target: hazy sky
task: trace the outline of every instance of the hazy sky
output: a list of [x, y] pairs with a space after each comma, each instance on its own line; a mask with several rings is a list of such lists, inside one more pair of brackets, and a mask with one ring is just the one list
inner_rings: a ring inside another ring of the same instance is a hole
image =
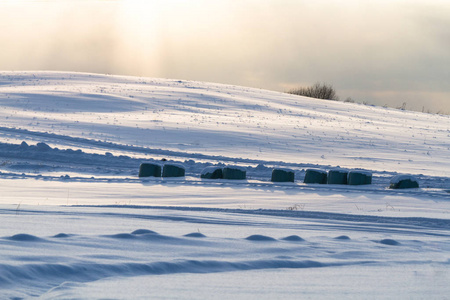
[[450, 112], [450, 0], [410, 0], [406, 1], [360, 0], [181, 0], [0, 0], [0, 70], [63, 70], [196, 80], [226, 83], [283, 91], [294, 87], [310, 85], [316, 82], [325, 82], [333, 85], [341, 99], [349, 97], [360, 102], [364, 101], [380, 105], [400, 106], [405, 101], [408, 108], [420, 110], [424, 107], [433, 111]]

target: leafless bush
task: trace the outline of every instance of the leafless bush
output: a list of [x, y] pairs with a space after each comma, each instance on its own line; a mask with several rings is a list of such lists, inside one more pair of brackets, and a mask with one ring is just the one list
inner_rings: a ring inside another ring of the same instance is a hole
[[351, 97], [349, 97], [345, 99], [344, 102], [349, 103], [355, 103], [355, 99], [354, 101]]
[[288, 93], [298, 95], [314, 98], [330, 100], [339, 100], [339, 98], [336, 93], [335, 89], [331, 85], [319, 83], [315, 83], [313, 86], [297, 88], [288, 91]]

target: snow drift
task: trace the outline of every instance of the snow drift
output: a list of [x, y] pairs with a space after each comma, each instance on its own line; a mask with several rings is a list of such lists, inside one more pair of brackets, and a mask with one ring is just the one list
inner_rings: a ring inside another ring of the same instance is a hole
[[[2, 219], [0, 230], [0, 296], [11, 299], [37, 297], [46, 298], [210, 298], [216, 296], [241, 299], [308, 298], [440, 298], [449, 294], [450, 180], [450, 117], [308, 98], [281, 93], [235, 86], [189, 81], [56, 72], [0, 72], [0, 212]], [[343, 170], [371, 175], [371, 185], [304, 184], [307, 171], [326, 176], [326, 170]], [[182, 166], [182, 177], [138, 177], [142, 164]], [[417, 178], [421, 188], [402, 190], [389, 189], [390, 180], [400, 173]], [[231, 165], [245, 175], [246, 180], [223, 179], [223, 174], [212, 174]], [[293, 182], [271, 182], [273, 169], [288, 170]]]

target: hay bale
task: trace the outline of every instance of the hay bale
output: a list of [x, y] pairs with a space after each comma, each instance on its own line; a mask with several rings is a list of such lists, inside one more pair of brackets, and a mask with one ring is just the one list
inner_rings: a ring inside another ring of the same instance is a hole
[[419, 184], [418, 180], [414, 176], [408, 175], [395, 175], [390, 181], [390, 188], [393, 189], [402, 189], [415, 188], [419, 188]]
[[295, 174], [293, 170], [277, 168], [272, 171], [272, 175], [271, 180], [273, 182], [294, 182], [295, 178]]
[[223, 179], [241, 180], [245, 180], [246, 178], [246, 171], [244, 168], [236, 166], [228, 166], [224, 168], [223, 169]]
[[209, 166], [211, 167], [207, 167], [201, 171], [201, 178], [206, 179], [222, 179], [223, 177], [223, 171], [221, 167]]
[[347, 180], [349, 185], [367, 185], [372, 183], [372, 173], [367, 171], [350, 171], [348, 174], [348, 178]]
[[327, 183], [330, 184], [347, 184], [348, 171], [349, 170], [337, 168], [339, 169], [335, 169], [329, 170], [328, 174]]
[[139, 172], [139, 177], [161, 177], [161, 166], [157, 164], [151, 163], [143, 163], [140, 165]]
[[185, 175], [185, 169], [182, 165], [178, 164], [165, 164], [163, 167], [162, 177], [184, 177]]
[[327, 182], [327, 172], [323, 170], [315, 169], [307, 169], [306, 172], [304, 180], [304, 183], [311, 184], [326, 184]]

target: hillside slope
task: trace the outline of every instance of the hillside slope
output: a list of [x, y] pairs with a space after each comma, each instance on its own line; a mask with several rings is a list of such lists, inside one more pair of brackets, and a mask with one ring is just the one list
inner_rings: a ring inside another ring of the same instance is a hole
[[[40, 72], [0, 72], [0, 81], [0, 299], [40, 298], [45, 299], [159, 299], [297, 299], [301, 298], [410, 299], [442, 298], [449, 294], [450, 212], [450, 117], [306, 98], [256, 89], [198, 82], [74, 73]], [[371, 185], [303, 184], [307, 168], [329, 170], [338, 166], [369, 170], [374, 174]], [[163, 164], [163, 160], [184, 164], [187, 176], [179, 178], [138, 178], [138, 168], [143, 161]], [[206, 166], [238, 165], [247, 172], [247, 180], [199, 179], [200, 174]], [[420, 188], [401, 190], [387, 189], [390, 178], [399, 173], [410, 173], [419, 179]], [[296, 182], [272, 183], [269, 178], [274, 167], [290, 168], [295, 171]]]
[[[450, 167], [450, 117], [354, 104], [313, 99], [269, 91], [217, 84], [186, 81], [96, 75], [92, 74], [46, 72], [1, 72], [0, 77], [0, 138], [7, 143], [34, 142], [44, 142], [54, 147], [84, 149], [90, 151], [107, 148], [122, 151], [127, 149], [118, 146], [127, 145], [130, 151], [137, 147], [156, 150], [168, 150], [153, 153], [168, 156], [195, 157], [193, 154], [202, 154], [197, 157], [207, 159], [212, 156], [236, 159], [240, 158], [261, 161], [337, 166], [440, 176], [446, 176]], [[113, 147], [97, 142], [114, 143]]]

